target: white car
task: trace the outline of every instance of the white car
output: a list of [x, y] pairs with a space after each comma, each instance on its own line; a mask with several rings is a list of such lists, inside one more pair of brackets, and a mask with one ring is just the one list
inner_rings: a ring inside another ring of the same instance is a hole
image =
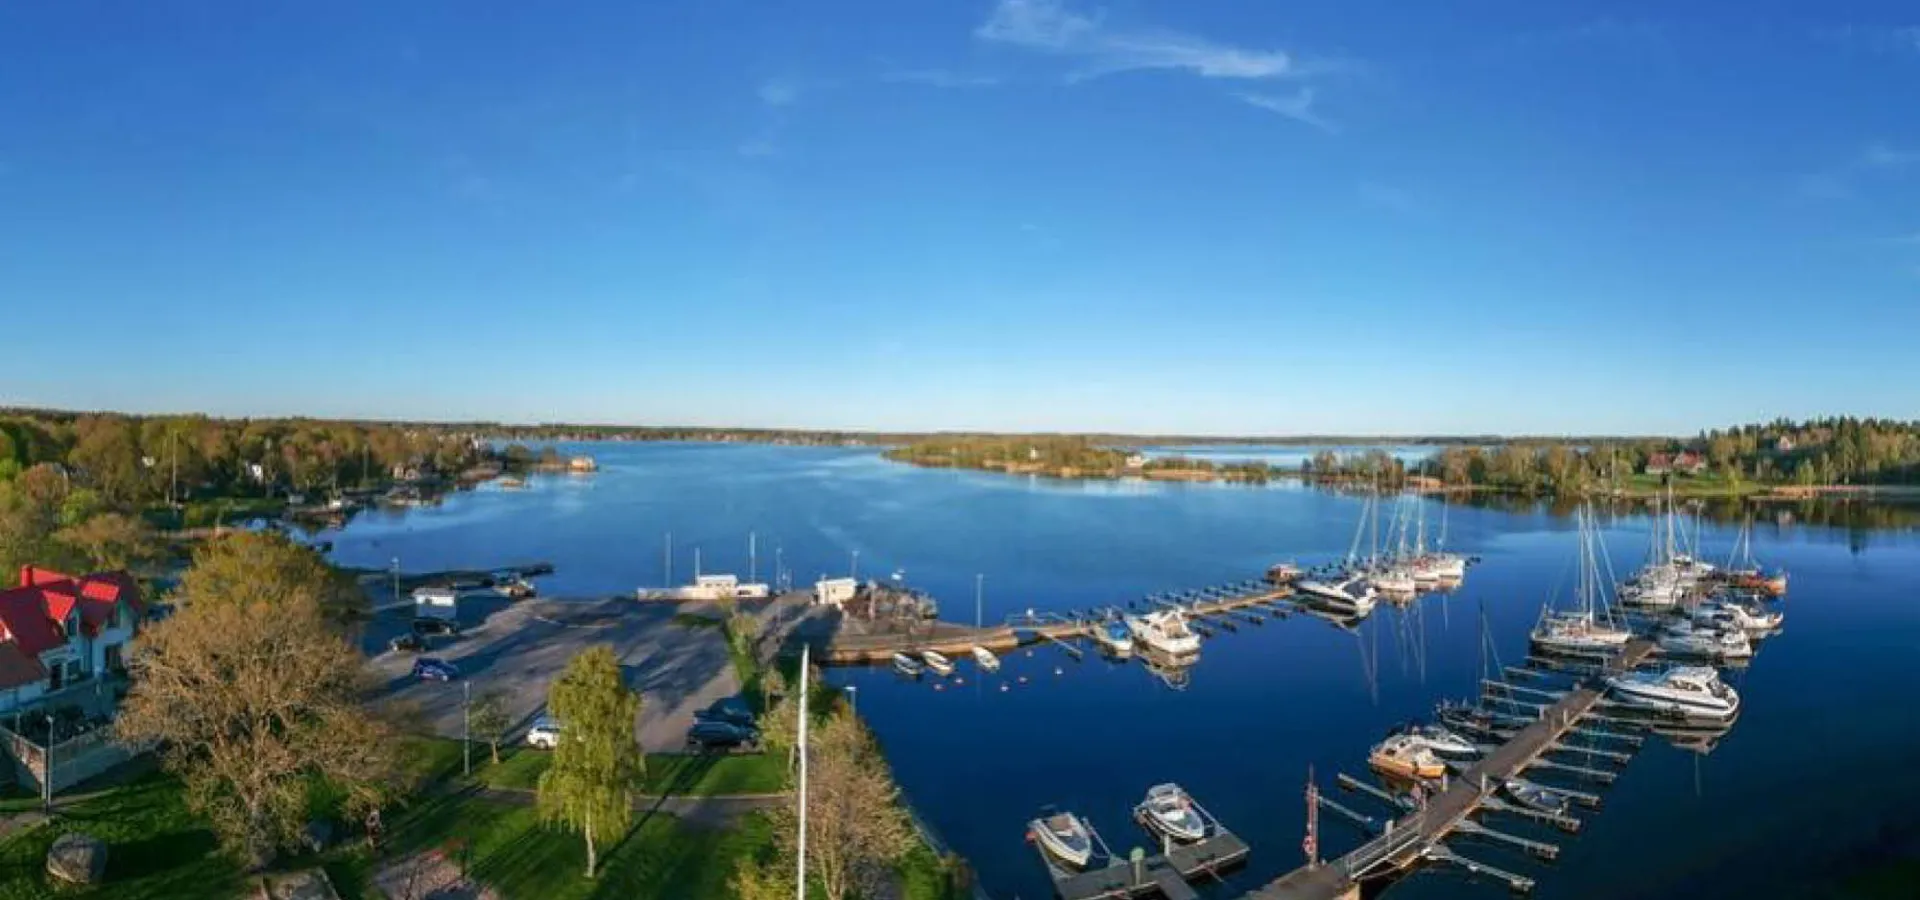
[[534, 723], [526, 735], [526, 743], [530, 746], [536, 748], [550, 750], [554, 749], [558, 741], [561, 731], [560, 724], [549, 719], [543, 718]]

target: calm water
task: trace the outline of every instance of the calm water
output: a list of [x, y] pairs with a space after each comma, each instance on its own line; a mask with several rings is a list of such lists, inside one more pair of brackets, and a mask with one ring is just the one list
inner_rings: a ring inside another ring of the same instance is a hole
[[[1021, 831], [1043, 803], [1086, 814], [1118, 852], [1145, 842], [1127, 812], [1150, 784], [1177, 780], [1254, 847], [1249, 867], [1206, 896], [1231, 896], [1297, 865], [1303, 826], [1302, 786], [1310, 764], [1328, 786], [1335, 771], [1362, 774], [1366, 749], [1394, 722], [1424, 714], [1438, 698], [1470, 694], [1479, 664], [1477, 617], [1483, 609], [1500, 653], [1514, 663], [1543, 599], [1566, 595], [1574, 574], [1572, 521], [1546, 510], [1455, 507], [1449, 514], [1450, 548], [1484, 557], [1458, 592], [1401, 612], [1384, 607], [1354, 635], [1302, 616], [1211, 639], [1187, 691], [1172, 692], [1136, 664], [1077, 663], [1051, 648], [1009, 657], [1002, 677], [937, 690], [875, 670], [834, 670], [832, 678], [858, 687], [858, 706], [879, 734], [912, 802], [977, 869], [996, 898], [1050, 896], [1047, 882]], [[798, 583], [857, 564], [862, 575], [904, 574], [945, 600], [949, 618], [971, 618], [975, 573], [985, 573], [985, 616], [1121, 602], [1148, 592], [1252, 577], [1278, 558], [1312, 562], [1346, 552], [1359, 501], [1299, 487], [1054, 482], [895, 466], [864, 450], [642, 444], [589, 446], [603, 470], [589, 479], [544, 478], [523, 492], [487, 487], [433, 509], [366, 515], [333, 537], [340, 562], [422, 569], [545, 559], [557, 564], [548, 594], [606, 594], [664, 581], [663, 532], [673, 532], [675, 580], [690, 574], [697, 545], [707, 571], [747, 571], [747, 532], [756, 532], [763, 579], [779, 557]], [[1543, 867], [1498, 849], [1459, 843], [1467, 855], [1539, 878], [1539, 897], [1819, 896], [1861, 863], [1913, 852], [1920, 837], [1920, 719], [1910, 695], [1920, 631], [1920, 548], [1911, 530], [1850, 531], [1766, 520], [1755, 528], [1755, 554], [1794, 575], [1785, 633], [1766, 643], [1749, 671], [1734, 676], [1747, 708], [1730, 737], [1705, 757], [1650, 742], [1577, 837], [1560, 837], [1562, 861]], [[1430, 870], [1392, 889], [1393, 897], [1503, 897], [1504, 888]], [[1638, 564], [1646, 546], [1646, 519], [1624, 516], [1606, 522], [1608, 552], [1621, 572]], [[1323, 816], [1323, 846], [1336, 854], [1360, 842], [1357, 832]], [[1735, 531], [1708, 524], [1703, 555], [1725, 559]]]

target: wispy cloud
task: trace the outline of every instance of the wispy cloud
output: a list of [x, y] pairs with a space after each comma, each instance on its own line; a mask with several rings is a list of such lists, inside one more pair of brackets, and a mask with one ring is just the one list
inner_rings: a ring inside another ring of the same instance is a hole
[[1313, 87], [1303, 87], [1290, 95], [1273, 95], [1242, 92], [1235, 95], [1241, 100], [1256, 107], [1320, 129], [1329, 133], [1336, 133], [1340, 130], [1337, 125], [1321, 116], [1314, 111], [1315, 93]]
[[890, 72], [882, 76], [883, 80], [890, 82], [918, 84], [941, 88], [979, 88], [996, 86], [1003, 83], [1003, 79], [996, 75], [964, 73], [940, 69], [923, 69]]
[[1858, 48], [1884, 53], [1920, 54], [1920, 25], [1892, 26], [1847, 25], [1838, 27], [1818, 29], [1814, 34], [1814, 38], [1847, 47]]
[[1181, 33], [1148, 28], [1126, 28], [1109, 25], [1102, 14], [1085, 15], [1071, 11], [1059, 0], [999, 0], [988, 19], [973, 32], [977, 39], [1080, 60], [1082, 66], [1072, 77], [1087, 78], [1135, 70], [1179, 70], [1209, 78], [1264, 79], [1298, 74], [1294, 59], [1283, 51], [1240, 48]]
[[1844, 199], [1855, 195], [1858, 182], [1874, 177], [1883, 177], [1899, 173], [1920, 163], [1920, 151], [1899, 147], [1880, 140], [1869, 144], [1854, 156], [1831, 168], [1806, 175], [1799, 180], [1800, 193], [1807, 198], [1822, 200]]
[[762, 82], [756, 91], [759, 98], [765, 105], [777, 107], [791, 105], [800, 98], [802, 87], [799, 82], [792, 79], [775, 77]]

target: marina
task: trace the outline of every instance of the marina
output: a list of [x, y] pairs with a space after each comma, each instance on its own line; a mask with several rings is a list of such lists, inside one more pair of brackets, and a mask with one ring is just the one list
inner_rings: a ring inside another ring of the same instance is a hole
[[[1453, 505], [1450, 540], [1485, 558], [1456, 593], [1431, 595], [1408, 607], [1381, 603], [1364, 619], [1326, 614], [1299, 593], [1245, 608], [1268, 619], [1263, 627], [1231, 616], [1193, 618], [1215, 634], [1188, 670], [1110, 663], [1090, 637], [1067, 637], [1081, 660], [1050, 641], [994, 643], [1001, 670], [977, 675], [970, 641], [927, 645], [950, 658], [966, 681], [898, 678], [886, 656], [827, 670], [829, 682], [859, 688], [859, 711], [879, 737], [906, 795], [997, 898], [1049, 896], [1054, 882], [1019, 833], [1038, 805], [1053, 801], [1088, 814], [1119, 853], [1155, 842], [1125, 819], [1147, 785], [1179, 781], [1254, 851], [1238, 868], [1187, 883], [1201, 897], [1242, 897], [1299, 864], [1301, 776], [1318, 765], [1328, 795], [1378, 822], [1404, 814], [1333, 787], [1337, 768], [1369, 781], [1364, 754], [1390, 724], [1434, 716], [1434, 700], [1492, 678], [1552, 692], [1598, 673], [1606, 658], [1525, 652], [1543, 598], [1568, 606], [1574, 519], [1544, 507]], [[592, 483], [537, 478], [521, 491], [476, 490], [429, 509], [369, 512], [329, 538], [343, 562], [382, 572], [397, 554], [408, 572], [516, 559], [553, 560], [557, 571], [538, 580], [543, 597], [632, 596], [633, 585], [684, 582], [697, 544], [711, 570], [751, 574], [744, 535], [759, 531], [762, 577], [780, 546], [796, 581], [848, 570], [848, 545], [860, 548], [861, 573], [908, 569], [912, 582], [947, 601], [945, 638], [975, 627], [975, 573], [987, 572], [986, 633], [1021, 622], [1099, 621], [1110, 608], [1137, 614], [1147, 596], [1230, 582], [1290, 556], [1309, 562], [1341, 557], [1351, 538], [1358, 500], [1287, 486], [1249, 490], [1159, 484], [1122, 497], [1097, 484], [1002, 487], [985, 475], [892, 467], [861, 450], [635, 445], [594, 449], [602, 468]], [[1920, 545], [1905, 531], [1836, 529], [1809, 521], [1778, 525], [1770, 513], [1753, 524], [1754, 556], [1794, 574], [1784, 639], [1726, 677], [1748, 700], [1730, 737], [1677, 744], [1642, 712], [1601, 703], [1560, 741], [1637, 753], [1630, 774], [1609, 787], [1533, 767], [1527, 777], [1574, 796], [1566, 815], [1582, 820], [1577, 840], [1555, 840], [1560, 828], [1498, 808], [1519, 803], [1498, 789], [1474, 818], [1495, 829], [1563, 845], [1551, 872], [1480, 837], [1447, 840], [1421, 864], [1468, 873], [1443, 853], [1537, 880], [1543, 897], [1601, 900], [1610, 884], [1641, 898], [1684, 898], [1639, 873], [1703, 856], [1714, 884], [1762, 896], [1776, 885], [1808, 885], [1805, 858], [1822, 859], [1862, 837], [1854, 823], [1883, 821], [1920, 800], [1898, 784], [1865, 798], [1845, 788], [1830, 761], [1874, 764], [1899, 726], [1867, 743], [1838, 727], [1818, 748], [1803, 740], [1808, 710], [1826, 710], [1826, 723], [1902, 702], [1900, 669], [1866, 635], [1902, 642], [1920, 634], [1884, 597], [1920, 589]], [[1630, 571], [1646, 552], [1649, 517], [1623, 508], [1595, 522], [1614, 562]], [[1529, 707], [1476, 703], [1474, 743], [1496, 744], [1528, 725], [1553, 698], [1511, 696]], [[1486, 899], [1492, 876], [1424, 875], [1392, 889], [1389, 897]], [[1808, 786], [1789, 806], [1753, 805], [1756, 774], [1791, 771]], [[1748, 841], [1797, 851], [1745, 857], [1733, 868], [1720, 827], [1731, 815], [1751, 824]], [[1724, 562], [1741, 518], [1705, 519], [1701, 557]], [[766, 502], [697, 487], [734, 470], [753, 473]], [[1483, 604], [1490, 631], [1510, 656], [1483, 669], [1472, 620]], [[1324, 809], [1322, 842], [1334, 857], [1368, 838], [1345, 838], [1338, 814]], [[1028, 752], [1048, 728], [1075, 735], [1071, 754]], [[675, 530], [677, 579], [663, 578], [657, 535]], [[1561, 751], [1546, 756], [1600, 772], [1612, 764]], [[1016, 545], [999, 536], [1011, 519], [1035, 523]], [[1857, 692], [1836, 704], [1826, 690], [1842, 674]], [[621, 511], [643, 496], [654, 512], [637, 521]], [[1809, 835], [1795, 825], [1811, 817], [1833, 824]], [[1682, 847], [1643, 839], [1648, 835], [1688, 835]], [[1623, 873], [1623, 855], [1647, 861]]]

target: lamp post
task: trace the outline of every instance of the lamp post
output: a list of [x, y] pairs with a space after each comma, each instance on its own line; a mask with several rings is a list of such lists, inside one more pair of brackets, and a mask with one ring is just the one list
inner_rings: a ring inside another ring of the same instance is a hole
[[857, 718], [857, 703], [858, 687], [855, 685], [848, 685], [845, 689], [848, 696], [852, 714]]
[[397, 608], [400, 602], [400, 559], [396, 556], [391, 559], [391, 572], [393, 603]]
[[851, 560], [850, 577], [857, 581], [857, 568], [860, 552], [858, 548], [854, 548], [851, 552]]
[[45, 716], [47, 724], [47, 731], [43, 786], [43, 814], [51, 816], [51, 799], [53, 791], [54, 759], [54, 751], [56, 743], [54, 733], [55, 719], [49, 711]]
[[463, 719], [463, 774], [470, 776], [471, 772], [470, 708], [471, 696], [471, 681], [462, 679], [463, 695], [462, 715]]

